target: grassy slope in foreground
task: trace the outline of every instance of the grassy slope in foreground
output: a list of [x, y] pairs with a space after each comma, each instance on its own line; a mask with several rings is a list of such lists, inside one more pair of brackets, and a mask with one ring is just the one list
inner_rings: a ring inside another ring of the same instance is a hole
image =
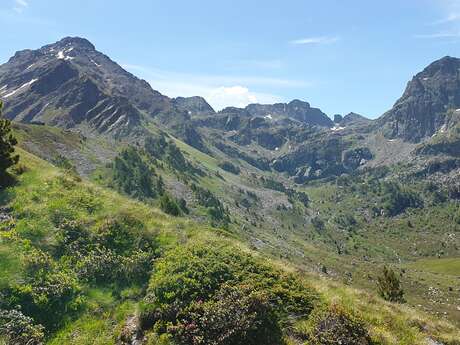
[[[18, 178], [18, 184], [0, 193], [2, 205], [11, 205], [14, 226], [12, 230], [2, 230], [0, 240], [0, 288], [16, 283], [20, 285], [25, 276], [23, 258], [31, 248], [38, 248], [44, 252], [52, 252], [59, 235], [59, 229], [56, 224], [64, 217], [75, 218], [87, 224], [98, 225], [106, 219], [121, 214], [127, 214], [139, 220], [144, 226], [147, 235], [154, 237], [157, 244], [159, 258], [179, 246], [219, 243], [251, 256], [250, 251], [240, 242], [215, 229], [210, 229], [183, 218], [171, 218], [157, 210], [86, 182], [79, 180], [24, 151], [18, 149], [23, 163], [28, 170]], [[295, 273], [306, 285], [313, 285], [325, 302], [337, 305], [363, 320], [365, 325], [376, 344], [425, 344], [429, 335], [448, 344], [458, 344], [460, 333], [458, 329], [446, 322], [430, 318], [421, 313], [403, 306], [387, 303], [372, 295], [312, 276]], [[120, 287], [115, 284], [98, 284], [80, 281], [82, 300], [78, 312], [63, 314], [58, 327], [49, 338], [48, 344], [115, 344], [127, 318], [136, 313], [144, 292], [138, 283]], [[308, 331], [308, 321], [300, 319], [292, 325], [298, 335]], [[288, 263], [271, 261], [270, 265], [276, 270], [295, 271]], [[293, 340], [288, 337], [287, 342], [294, 344]]]

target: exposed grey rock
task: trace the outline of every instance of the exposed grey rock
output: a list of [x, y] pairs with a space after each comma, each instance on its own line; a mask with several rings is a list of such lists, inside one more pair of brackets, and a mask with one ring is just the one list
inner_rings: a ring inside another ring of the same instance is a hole
[[446, 115], [448, 110], [460, 108], [460, 59], [449, 57], [445, 57], [431, 64], [409, 82], [403, 95], [396, 103], [393, 108], [382, 116], [377, 122], [379, 128], [382, 129], [385, 135], [390, 138], [400, 137], [407, 141], [416, 142], [431, 136], [443, 126], [446, 124]]
[[353, 112], [348, 114], [343, 117], [342, 121], [340, 121], [340, 125], [345, 126], [356, 125], [369, 124], [373, 121], [363, 116]]
[[343, 118], [343, 116], [339, 114], [335, 114], [334, 117], [334, 123], [338, 124], [338, 123], [342, 122]]
[[135, 77], [103, 54], [95, 50], [94, 46], [86, 39], [69, 37], [50, 45], [47, 45], [37, 50], [27, 50], [16, 53], [7, 63], [0, 66], [0, 96], [5, 102], [5, 117], [26, 123], [39, 122], [66, 128], [70, 128], [86, 123], [99, 132], [123, 136], [138, 129], [143, 113], [153, 116], [171, 107], [170, 100], [151, 88], [148, 83]]
[[321, 110], [316, 108], [312, 108], [308, 102], [298, 100], [294, 100], [289, 103], [265, 104], [250, 104], [244, 109], [232, 107], [223, 109], [220, 113], [225, 114], [230, 114], [242, 116], [261, 117], [274, 118], [282, 116], [294, 119], [307, 124], [328, 127], [333, 127], [333, 121], [325, 114]]
[[213, 108], [209, 105], [203, 97], [196, 96], [194, 97], [177, 97], [172, 100], [174, 104], [178, 109], [182, 111], [186, 111], [191, 116], [199, 114], [214, 114], [215, 112]]

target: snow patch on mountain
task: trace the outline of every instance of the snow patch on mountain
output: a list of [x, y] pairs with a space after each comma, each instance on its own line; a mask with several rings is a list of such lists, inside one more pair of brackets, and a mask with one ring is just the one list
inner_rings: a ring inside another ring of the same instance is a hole
[[14, 95], [18, 92], [25, 88], [29, 87], [30, 86], [38, 80], [39, 79], [32, 79], [32, 80], [24, 84], [15, 90], [3, 96], [3, 98], [8, 98]]
[[345, 129], [345, 127], [342, 127], [337, 125], [333, 127], [332, 126], [331, 131], [337, 132], [335, 131], [341, 131]]

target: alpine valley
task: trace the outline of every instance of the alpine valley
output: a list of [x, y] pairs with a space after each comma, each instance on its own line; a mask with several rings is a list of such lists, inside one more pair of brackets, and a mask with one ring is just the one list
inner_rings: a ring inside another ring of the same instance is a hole
[[[11, 121], [20, 159], [10, 173], [16, 182], [0, 190], [0, 344], [194, 344], [232, 345], [237, 344], [405, 344], [460, 345], [460, 59], [445, 56], [414, 76], [392, 108], [374, 121], [356, 113], [330, 117], [304, 100], [273, 104], [251, 104], [244, 108], [229, 107], [217, 112], [201, 96], [169, 98], [124, 69], [83, 38], [69, 37], [36, 50], [21, 50], [0, 67], [0, 98], [3, 102], [3, 116]], [[393, 289], [389, 296], [384, 288], [385, 277]]]

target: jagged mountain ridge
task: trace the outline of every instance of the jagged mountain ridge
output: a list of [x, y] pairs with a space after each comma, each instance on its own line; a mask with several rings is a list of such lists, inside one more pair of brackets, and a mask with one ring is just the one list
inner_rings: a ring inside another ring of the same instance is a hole
[[320, 109], [311, 107], [309, 103], [299, 100], [294, 100], [288, 103], [264, 104], [250, 104], [244, 108], [228, 107], [220, 111], [219, 114], [230, 114], [251, 117], [258, 117], [277, 118], [281, 117], [290, 118], [306, 124], [327, 127], [333, 127], [333, 121], [324, 113]]
[[192, 97], [178, 97], [173, 99], [173, 102], [178, 109], [185, 111], [191, 116], [201, 114], [215, 114], [214, 110], [207, 102], [203, 97], [197, 96]]
[[[201, 97], [179, 97], [172, 99], [154, 90], [146, 81], [139, 79], [96, 50], [93, 44], [86, 39], [67, 37], [56, 43], [45, 46], [37, 50], [26, 50], [18, 52], [6, 63], [0, 66], [0, 96], [6, 103], [5, 114], [8, 118], [27, 123], [40, 122], [65, 128], [71, 128], [88, 125], [92, 129], [121, 138], [148, 131], [147, 127], [152, 123], [166, 129], [171, 134], [204, 152], [214, 149], [216, 155], [225, 154], [230, 144], [232, 152], [239, 152], [235, 157], [246, 157], [249, 162], [263, 162], [264, 167], [270, 166], [281, 172], [287, 171], [296, 176], [313, 171], [316, 176], [324, 176], [324, 171], [333, 171], [338, 174], [345, 170], [342, 165], [345, 152], [353, 149], [365, 153], [361, 160], [364, 166], [371, 158], [365, 138], [371, 133], [383, 131], [387, 138], [400, 138], [405, 141], [416, 142], [425, 140], [437, 132], [442, 134], [452, 117], [447, 116], [448, 111], [460, 106], [459, 59], [446, 57], [435, 62], [414, 77], [401, 98], [392, 109], [377, 120], [370, 120], [358, 114], [351, 113], [343, 117], [336, 116], [334, 122], [318, 108], [311, 107], [309, 103], [297, 100], [288, 103], [268, 104], [251, 104], [244, 108], [229, 107], [217, 112]], [[324, 155], [311, 154], [315, 147], [331, 151], [332, 162]]]
[[6, 63], [0, 66], [0, 97], [5, 101], [5, 117], [25, 123], [42, 123], [67, 128], [86, 126], [100, 133], [110, 134], [120, 138], [144, 131], [144, 124], [153, 121], [158, 125], [166, 127], [174, 135], [201, 150], [206, 150], [203, 138], [195, 129], [191, 119], [195, 116], [229, 116], [234, 112], [252, 117], [280, 117], [284, 119], [293, 119], [307, 124], [328, 127], [332, 127], [332, 121], [320, 110], [312, 107], [306, 102], [296, 100], [286, 104], [262, 105], [253, 103], [244, 109], [228, 108], [218, 113], [201, 97], [179, 97], [172, 99], [156, 91], [145, 81], [135, 77], [105, 55], [96, 50], [95, 46], [86, 39], [77, 37], [67, 37], [57, 42], [44, 46], [40, 49], [19, 51]]

